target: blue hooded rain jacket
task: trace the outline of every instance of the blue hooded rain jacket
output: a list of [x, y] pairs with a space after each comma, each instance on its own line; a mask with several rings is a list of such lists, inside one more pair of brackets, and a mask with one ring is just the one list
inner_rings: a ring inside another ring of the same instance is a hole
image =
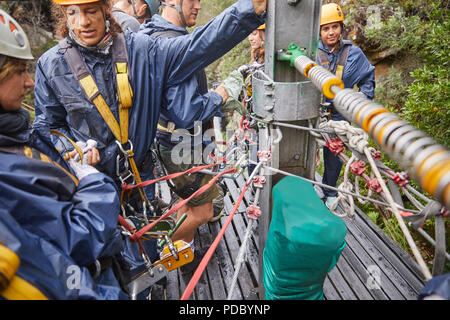
[[[223, 117], [220, 107], [222, 104], [222, 97], [214, 91], [208, 91], [205, 74], [202, 69], [181, 84], [167, 88], [162, 98], [161, 112], [160, 116], [163, 120], [174, 122], [177, 128], [192, 129], [196, 120], [204, 123], [210, 120], [215, 116]], [[156, 13], [151, 19], [143, 23], [139, 32], [151, 36], [160, 32], [164, 32], [173, 31], [182, 35], [188, 34], [186, 29], [175, 25], [166, 20]], [[170, 136], [163, 134], [157, 134], [157, 139], [167, 147], [171, 147]], [[202, 77], [205, 77], [204, 82]]]
[[[264, 14], [256, 15], [251, 0], [240, 0], [204, 26], [198, 28], [191, 34], [174, 38], [155, 38], [139, 33], [125, 32], [125, 36], [129, 63], [130, 82], [133, 92], [133, 104], [129, 112], [129, 138], [133, 146], [135, 163], [140, 167], [154, 139], [164, 93], [169, 89], [189, 80], [197, 70], [205, 67], [219, 58], [248, 36], [249, 33], [264, 22]], [[38, 61], [36, 72], [35, 99], [36, 118], [33, 125], [37, 129], [47, 131], [54, 128], [75, 141], [86, 141], [91, 138], [97, 141], [101, 159], [96, 168], [110, 177], [116, 179], [116, 158], [119, 152], [114, 136], [94, 105], [88, 101], [79, 84], [71, 72], [64, 58], [59, 44], [43, 54]], [[94, 53], [80, 48], [80, 52], [91, 71], [100, 92], [114, 115], [118, 119], [118, 103], [111, 54]], [[127, 242], [124, 256], [135, 256], [136, 268], [143, 263], [136, 244]], [[59, 150], [71, 149], [70, 144], [63, 138], [52, 137], [53, 142]]]
[[[120, 209], [118, 197], [113, 180], [101, 173], [91, 174], [78, 181], [72, 174], [48, 137], [36, 131], [27, 130], [18, 134], [8, 135], [0, 134], [0, 206], [2, 211], [0, 215], [0, 242], [18, 255], [21, 260], [18, 275], [35, 286], [50, 299], [126, 299], [127, 295], [121, 289], [112, 269], [107, 269], [94, 281], [86, 267], [99, 258], [112, 256], [119, 253], [122, 247], [122, 239], [117, 227], [118, 213]], [[33, 157], [7, 151], [17, 147], [22, 150], [25, 145], [33, 149]], [[74, 287], [67, 284], [75, 281]], [[71, 276], [80, 277], [74, 280]]]

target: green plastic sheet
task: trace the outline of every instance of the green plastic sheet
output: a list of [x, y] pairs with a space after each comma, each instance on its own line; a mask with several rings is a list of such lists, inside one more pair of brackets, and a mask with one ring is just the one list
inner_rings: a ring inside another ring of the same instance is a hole
[[326, 275], [336, 264], [345, 245], [345, 237], [347, 230], [344, 222], [327, 208], [318, 196], [310, 183], [299, 178], [291, 177], [285, 177], [275, 185], [272, 192], [273, 198], [273, 205], [272, 218], [263, 255], [263, 282], [265, 289], [265, 299], [270, 300], [286, 299], [309, 300], [323, 300], [323, 285]]

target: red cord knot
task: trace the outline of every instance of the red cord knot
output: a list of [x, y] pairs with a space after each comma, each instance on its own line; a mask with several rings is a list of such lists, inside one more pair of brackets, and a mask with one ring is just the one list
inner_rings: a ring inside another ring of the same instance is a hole
[[327, 140], [325, 144], [325, 145], [332, 153], [336, 155], [336, 156], [342, 152], [344, 148], [344, 144], [342, 140], [339, 138], [335, 139], [337, 140]]
[[380, 193], [382, 190], [382, 188], [380, 183], [377, 178], [372, 178], [374, 179], [370, 179], [367, 183], [368, 187], [373, 191], [377, 193]]
[[393, 181], [399, 185], [399, 186], [403, 186], [409, 182], [409, 176], [407, 172], [398, 172], [394, 174]]
[[253, 205], [251, 205], [247, 207], [246, 212], [249, 218], [254, 219], [258, 219], [262, 212], [259, 206]]
[[363, 161], [356, 161], [355, 163], [354, 161], [350, 167], [351, 172], [356, 175], [360, 176], [361, 175], [365, 172], [366, 168], [365, 162]]
[[371, 154], [373, 158], [378, 159], [376, 160], [381, 160], [381, 152], [377, 150], [373, 150]]

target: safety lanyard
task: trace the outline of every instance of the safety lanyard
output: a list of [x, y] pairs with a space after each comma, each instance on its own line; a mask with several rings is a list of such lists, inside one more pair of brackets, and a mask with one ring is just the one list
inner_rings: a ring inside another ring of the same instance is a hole
[[[341, 41], [340, 46], [345, 46], [338, 58], [335, 68], [336, 69], [331, 71], [331, 72], [335, 74], [337, 78], [342, 79], [344, 70], [347, 60], [349, 53], [349, 52], [351, 45], [342, 43]], [[328, 56], [329, 55], [322, 50], [318, 50], [318, 55], [320, 62], [321, 65], [325, 68], [330, 71], [330, 63]]]

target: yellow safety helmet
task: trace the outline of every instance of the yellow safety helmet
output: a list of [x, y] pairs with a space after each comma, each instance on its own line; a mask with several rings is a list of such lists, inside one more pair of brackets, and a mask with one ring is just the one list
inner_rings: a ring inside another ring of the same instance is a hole
[[258, 27], [257, 30], [265, 30], [266, 29], [266, 25], [264, 22], [264, 24]]
[[336, 22], [343, 22], [344, 20], [344, 15], [342, 10], [338, 4], [334, 3], [330, 3], [322, 6], [321, 13], [321, 17], [320, 26], [331, 23]]
[[54, 0], [52, 1], [56, 4], [63, 5], [74, 5], [83, 4], [92, 3], [100, 1], [101, 0]]

